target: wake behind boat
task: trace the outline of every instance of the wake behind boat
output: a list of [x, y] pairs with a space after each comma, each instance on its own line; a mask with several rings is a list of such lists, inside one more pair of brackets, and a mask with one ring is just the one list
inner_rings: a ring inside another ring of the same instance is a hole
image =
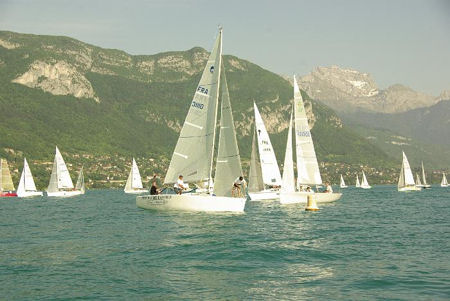
[[219, 145], [214, 183], [214, 188], [212, 184], [214, 145], [216, 130], [219, 89], [221, 81], [222, 57], [222, 28], [219, 32], [197, 88], [184, 123], [167, 172], [164, 183], [169, 185], [177, 183], [178, 176], [183, 175], [186, 182], [194, 185], [198, 183], [207, 183], [207, 189], [201, 192], [139, 196], [135, 199], [137, 206], [144, 209], [167, 210], [199, 211], [208, 212], [231, 212], [240, 213], [244, 212], [246, 198], [242, 196], [236, 197], [231, 197], [231, 191], [234, 179], [242, 175], [241, 163], [236, 138], [229, 95], [225, 77], [222, 77], [223, 85], [222, 94]]

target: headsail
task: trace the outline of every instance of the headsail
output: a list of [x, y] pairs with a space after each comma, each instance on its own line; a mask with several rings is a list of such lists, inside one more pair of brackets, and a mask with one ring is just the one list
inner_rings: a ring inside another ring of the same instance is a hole
[[402, 165], [404, 173], [404, 176], [405, 186], [414, 186], [415, 184], [413, 175], [407, 158], [405, 153], [403, 151], [403, 160]]
[[252, 148], [250, 164], [249, 176], [249, 180], [248, 191], [251, 192], [255, 192], [262, 191], [264, 188], [264, 184], [263, 182], [261, 166], [257, 152], [256, 133], [256, 127], [253, 133], [252, 144]]
[[231, 189], [234, 181], [237, 177], [242, 176], [242, 170], [241, 163], [234, 124], [228, 88], [224, 69], [222, 65], [223, 74], [222, 81], [221, 112], [220, 127], [217, 160], [214, 181], [214, 194], [218, 196], [231, 196]]
[[294, 165], [293, 161], [292, 138], [292, 111], [291, 114], [289, 125], [287, 142], [286, 147], [283, 171], [281, 190], [282, 193], [288, 193], [295, 192], [295, 184]]
[[211, 178], [217, 113], [218, 94], [220, 78], [222, 43], [222, 29], [220, 29], [212, 50], [196, 90], [177, 143], [164, 181], [167, 184], [175, 183], [179, 175], [184, 175], [184, 181], [189, 183], [209, 181]]
[[296, 147], [297, 170], [298, 174], [297, 183], [298, 188], [302, 184], [317, 185], [321, 185], [322, 181], [313, 142], [310, 131], [302, 97], [295, 76], [294, 77], [294, 97], [295, 125]]
[[56, 161], [57, 169], [58, 189], [73, 189], [74, 187], [69, 172], [62, 156], [57, 146], [56, 148], [55, 161]]
[[281, 185], [281, 176], [280, 172], [273, 148], [268, 134], [261, 116], [259, 110], [254, 102], [255, 123], [258, 141], [258, 145], [263, 179], [264, 184], [271, 186], [277, 185], [277, 186]]
[[0, 162], [1, 169], [0, 182], [0, 191], [14, 191], [15, 189], [10, 172], [8, 164], [6, 160], [7, 159], [1, 159]]

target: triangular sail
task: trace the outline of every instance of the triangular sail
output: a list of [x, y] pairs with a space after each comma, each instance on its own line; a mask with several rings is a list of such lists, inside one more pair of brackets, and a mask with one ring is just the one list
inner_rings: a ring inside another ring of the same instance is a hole
[[222, 84], [221, 109], [220, 129], [219, 136], [218, 151], [216, 163], [216, 167], [214, 181], [214, 194], [218, 196], [231, 196], [231, 189], [234, 181], [237, 177], [242, 176], [242, 170], [240, 156], [236, 136], [232, 111], [227, 83], [223, 66], [222, 67], [223, 71]]
[[361, 186], [365, 187], [369, 186], [366, 176], [363, 170], [362, 172], [363, 176], [361, 184]]
[[416, 174], [416, 183], [415, 181], [416, 186], [421, 186], [422, 185], [419, 175], [420, 174]]
[[289, 125], [287, 142], [286, 147], [283, 171], [281, 190], [284, 193], [288, 193], [295, 192], [295, 184], [294, 165], [293, 160], [292, 137], [292, 112], [291, 114]]
[[448, 182], [446, 176], [446, 175], [444, 172], [443, 175], [441, 182], [441, 186], [448, 186]]
[[251, 192], [255, 192], [262, 191], [264, 188], [264, 184], [263, 182], [261, 166], [257, 152], [256, 133], [256, 127], [253, 133], [252, 144], [252, 148], [250, 164], [249, 176], [249, 180], [248, 191]]
[[262, 171], [263, 181], [265, 185], [273, 186], [277, 186], [281, 185], [281, 176], [274, 150], [271, 143], [269, 136], [259, 111], [255, 103], [254, 102], [255, 123], [257, 135], [259, 153]]
[[220, 78], [222, 43], [222, 30], [220, 29], [212, 50], [199, 83], [196, 89], [192, 102], [179, 136], [164, 182], [169, 185], [176, 182], [179, 175], [183, 175], [185, 182], [189, 183], [209, 181], [211, 178], [217, 113], [218, 94]]
[[424, 168], [423, 162], [421, 163], [422, 169], [422, 177], [423, 185], [427, 185], [426, 176]]
[[400, 173], [398, 183], [398, 187], [400, 188], [405, 187], [405, 181], [404, 172], [404, 168], [403, 164], [402, 164]]
[[134, 158], [133, 157], [132, 168], [132, 188], [135, 189], [142, 189], [143, 187], [143, 186], [140, 173], [136, 162]]
[[56, 156], [55, 156], [50, 179], [49, 185], [47, 189], [47, 192], [57, 192], [58, 190], [58, 169], [57, 165], [58, 165]]
[[357, 174], [356, 180], [355, 187], [360, 187], [361, 186], [358, 175]]
[[295, 76], [294, 77], [294, 105], [296, 148], [297, 170], [298, 174], [297, 183], [298, 188], [302, 184], [317, 185], [321, 185], [322, 181], [313, 142], [310, 131], [302, 97]]
[[85, 191], [85, 185], [84, 178], [83, 167], [81, 167], [77, 181], [75, 187], [75, 189], [81, 191], [83, 194]]
[[131, 168], [130, 171], [129, 175], [127, 179], [126, 185], [125, 186], [124, 191], [128, 191], [132, 190], [132, 184], [133, 172], [133, 168]]
[[32, 174], [28, 164], [26, 158], [24, 158], [24, 164], [22, 172], [17, 190], [18, 194], [20, 192], [22, 193], [28, 191], [36, 191], [36, 188], [34, 180], [32, 176]]
[[340, 178], [340, 187], [346, 187], [346, 185], [343, 177], [341, 173]]
[[56, 148], [56, 152], [55, 157], [57, 168], [57, 175], [58, 183], [57, 185], [58, 189], [73, 189], [74, 187], [69, 172], [62, 156], [57, 146]]
[[413, 175], [407, 158], [405, 153], [403, 151], [403, 160], [402, 164], [404, 173], [404, 177], [405, 185], [408, 186], [414, 186], [415, 184]]
[[1, 167], [0, 189], [0, 191], [14, 191], [15, 189], [12, 179], [7, 161], [5, 159], [1, 159], [0, 163]]

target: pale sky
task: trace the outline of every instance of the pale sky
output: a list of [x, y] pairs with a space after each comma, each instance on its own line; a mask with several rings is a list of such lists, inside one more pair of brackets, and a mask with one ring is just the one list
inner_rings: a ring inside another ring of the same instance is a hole
[[219, 23], [224, 27], [224, 53], [246, 59], [274, 72], [287, 75], [294, 74], [305, 75], [318, 66], [336, 65], [370, 73], [381, 89], [398, 82], [417, 90], [437, 96], [443, 89], [450, 89], [450, 0], [376, 0], [372, 1], [356, 0], [275, 1], [259, 0], [254, 1], [176, 0], [125, 1], [121, 0], [42, 0], [38, 1], [14, 0], [0, 0], [0, 29], [27, 33], [69, 36], [101, 47], [121, 49], [131, 54], [151, 54], [172, 50], [186, 50], [198, 45], [210, 51]]

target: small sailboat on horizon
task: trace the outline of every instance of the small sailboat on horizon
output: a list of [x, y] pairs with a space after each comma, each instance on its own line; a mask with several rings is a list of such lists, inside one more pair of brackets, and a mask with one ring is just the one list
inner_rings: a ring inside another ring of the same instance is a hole
[[402, 156], [403, 156], [401, 169], [398, 182], [398, 191], [402, 192], [409, 191], [419, 191], [422, 189], [419, 187], [417, 187], [407, 158], [405, 153], [403, 152], [402, 151]]
[[340, 176], [340, 188], [346, 188], [348, 187], [345, 182], [342, 173]]
[[360, 188], [365, 189], [370, 189], [372, 188], [369, 184], [367, 180], [367, 178], [364, 172], [364, 169], [362, 172], [363, 177], [362, 175], [362, 181], [360, 185]]
[[440, 186], [443, 187], [449, 187], [448, 181], [447, 180], [446, 175], [443, 171], [443, 175]]
[[8, 164], [6, 159], [0, 159], [0, 197], [15, 197], [17, 196], [10, 172]]
[[124, 192], [128, 194], [136, 194], [145, 193], [149, 192], [149, 190], [143, 188], [142, 180], [140, 174], [139, 169], [135, 160], [135, 158], [132, 159], [132, 164], [130, 172], [124, 189]]
[[359, 177], [357, 173], [356, 178], [355, 187], [358, 188], [362, 187], [361, 186], [359, 179]]
[[422, 172], [422, 183], [420, 183], [420, 177], [419, 180], [420, 185], [415, 185], [424, 189], [430, 189], [431, 187], [431, 185], [429, 184], [427, 184], [426, 176], [424, 166], [423, 161], [421, 162]]
[[26, 158], [24, 158], [24, 164], [17, 190], [17, 196], [23, 198], [28, 197], [43, 196], [43, 192], [41, 191], [37, 191], [33, 177], [29, 166]]
[[81, 190], [75, 190], [73, 184], [70, 174], [63, 158], [57, 146], [56, 145], [55, 152], [55, 156], [50, 179], [49, 185], [46, 191], [48, 197], [69, 197], [83, 194], [84, 192]]

